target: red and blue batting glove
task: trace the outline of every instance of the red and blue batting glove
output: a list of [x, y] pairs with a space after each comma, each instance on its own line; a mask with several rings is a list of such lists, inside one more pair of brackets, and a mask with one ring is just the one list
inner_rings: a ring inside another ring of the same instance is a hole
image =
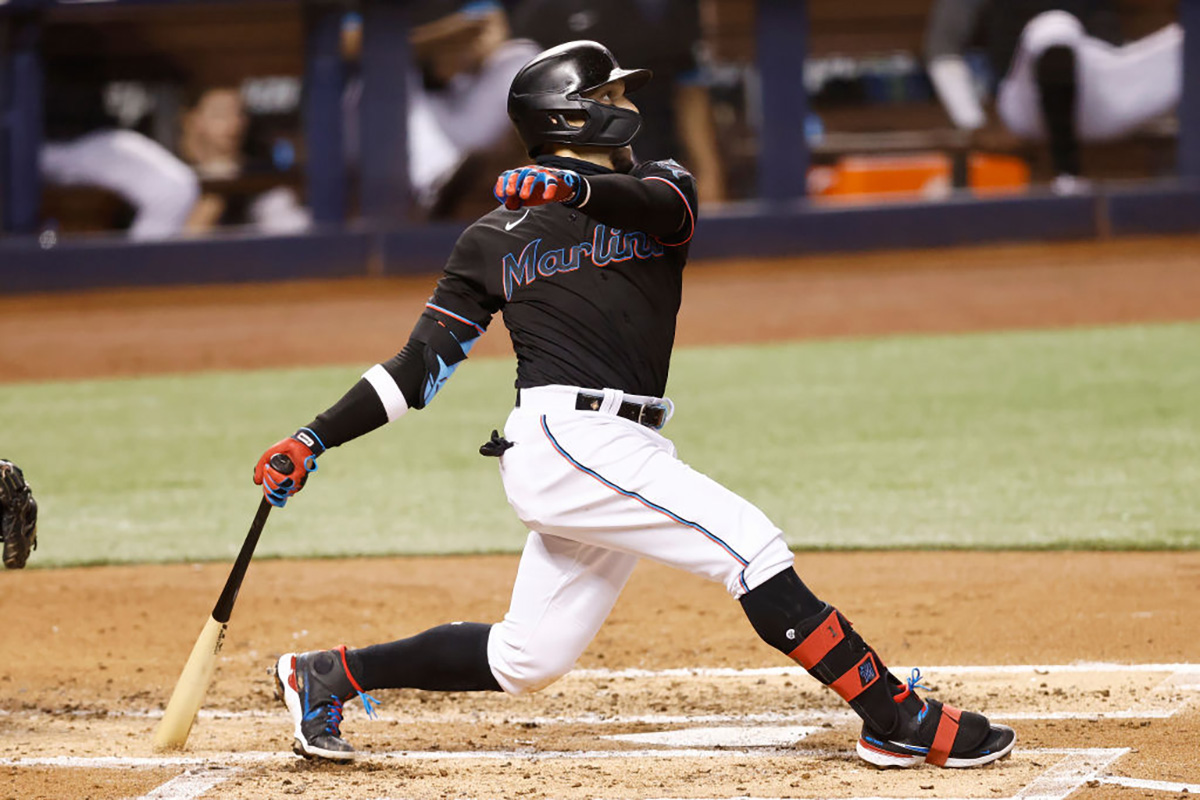
[[[278, 442], [267, 449], [259, 459], [254, 472], [254, 483], [263, 486], [264, 497], [274, 506], [281, 507], [305, 485], [309, 473], [317, 470], [316, 458], [326, 449], [316, 434], [308, 428], [301, 428], [295, 434]], [[286, 454], [295, 466], [290, 474], [283, 474], [270, 464], [270, 458], [279, 453]]]
[[579, 174], [573, 171], [537, 166], [528, 166], [517, 169], [505, 171], [498, 178], [493, 192], [498, 202], [503, 203], [509, 210], [515, 210], [525, 206], [541, 205], [553, 202], [568, 202], [575, 198], [582, 184], [582, 180]]

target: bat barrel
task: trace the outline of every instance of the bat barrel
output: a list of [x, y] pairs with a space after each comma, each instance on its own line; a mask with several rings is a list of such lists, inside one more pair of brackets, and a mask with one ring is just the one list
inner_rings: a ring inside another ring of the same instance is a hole
[[231, 570], [221, 595], [194, 646], [174, 689], [152, 741], [158, 751], [182, 749], [213, 677], [229, 619], [244, 577], [271, 508], [270, 502], [263, 498], [238, 556]]
[[226, 624], [210, 617], [197, 640], [179, 678], [154, 735], [153, 743], [156, 750], [163, 751], [183, 748], [191, 728], [212, 679], [225, 634]]

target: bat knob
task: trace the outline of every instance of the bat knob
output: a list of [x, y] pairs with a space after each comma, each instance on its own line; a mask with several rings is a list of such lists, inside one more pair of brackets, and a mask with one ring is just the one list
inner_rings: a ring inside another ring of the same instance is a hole
[[294, 469], [294, 464], [291, 458], [286, 453], [276, 453], [269, 460], [270, 466], [281, 474], [291, 474]]

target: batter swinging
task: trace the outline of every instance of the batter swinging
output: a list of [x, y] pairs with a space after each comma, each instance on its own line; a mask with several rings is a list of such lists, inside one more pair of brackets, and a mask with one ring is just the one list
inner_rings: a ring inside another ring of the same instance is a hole
[[[648, 70], [621, 70], [610, 51], [595, 42], [579, 40], [543, 52], [517, 74], [509, 92], [508, 110], [536, 165], [503, 173], [495, 186], [499, 206], [463, 232], [407, 344], [398, 355], [374, 367], [333, 406], [262, 454], [254, 478], [277, 506], [301, 488], [320, 454], [429, 403], [500, 310], [517, 356], [517, 397], [502, 437], [496, 432], [480, 451], [497, 458], [508, 501], [529, 529], [508, 612], [499, 624], [453, 623], [387, 644], [282, 655], [275, 666], [280, 693], [293, 717], [296, 754], [345, 761], [355, 753], [339, 732], [343, 702], [359, 693], [371, 713], [369, 690], [380, 688], [526, 693], [544, 687], [568, 672], [598, 631], [639, 558], [648, 558], [719, 582], [739, 601], [756, 632], [842, 696], [864, 720], [858, 753], [878, 766], [977, 766], [1009, 754], [1016, 735], [982, 716], [918, 698], [914, 680], [899, 682], [839, 611], [815, 597], [800, 580], [780, 531], [758, 508], [677, 459], [673, 444], [659, 432], [674, 410], [664, 395], [688, 246], [695, 225], [696, 185], [688, 171], [672, 160], [634, 165], [630, 146], [640, 127], [639, 113], [627, 96], [651, 79]], [[299, 467], [297, 474], [280, 475], [267, 462], [276, 453], [287, 453]]]

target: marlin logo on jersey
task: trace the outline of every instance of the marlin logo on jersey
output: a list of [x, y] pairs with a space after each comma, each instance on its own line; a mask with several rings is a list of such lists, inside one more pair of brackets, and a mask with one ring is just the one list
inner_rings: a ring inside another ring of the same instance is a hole
[[582, 242], [567, 248], [559, 248], [540, 252], [541, 239], [535, 239], [527, 243], [519, 255], [505, 254], [502, 261], [504, 291], [506, 300], [511, 300], [516, 287], [531, 284], [540, 277], [549, 277], [557, 273], [575, 271], [587, 260], [599, 268], [632, 259], [646, 260], [664, 254], [664, 246], [641, 231], [627, 232], [596, 224], [591, 242]]

